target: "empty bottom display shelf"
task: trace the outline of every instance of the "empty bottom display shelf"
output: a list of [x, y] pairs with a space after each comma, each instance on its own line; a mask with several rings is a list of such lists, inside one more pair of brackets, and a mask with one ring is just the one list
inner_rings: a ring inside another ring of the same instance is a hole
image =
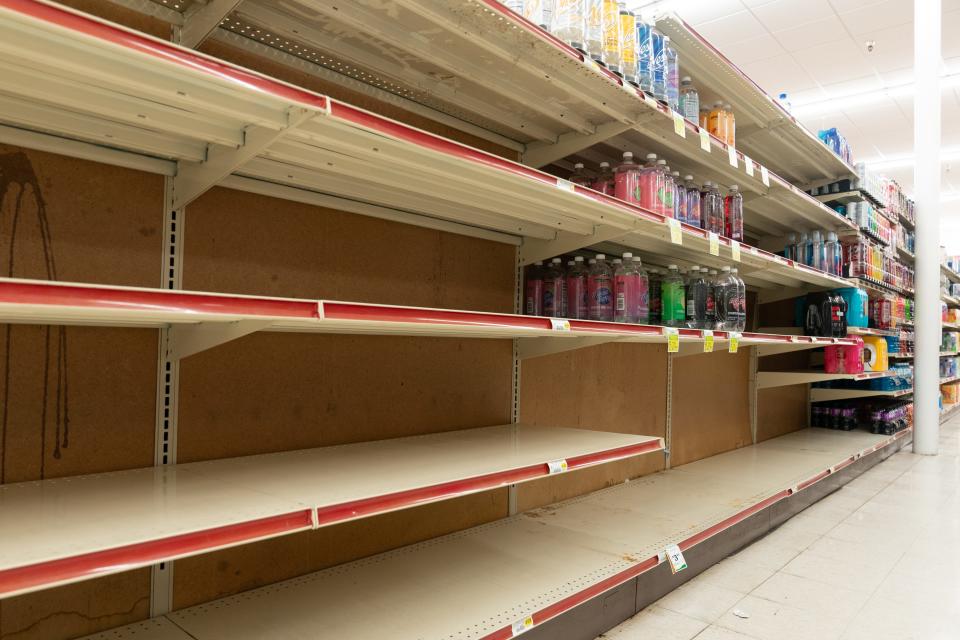
[[[379, 638], [387, 629], [391, 638], [495, 639], [512, 637], [658, 565], [658, 554], [673, 543], [685, 550], [733, 525], [905, 435], [880, 436], [861, 431], [846, 432], [818, 429], [805, 429], [755, 445], [739, 449], [506, 519], [167, 615], [180, 628], [161, 640], [216, 640], [334, 638], [339, 640]], [[90, 637], [102, 640], [115, 637], [108, 633]]]

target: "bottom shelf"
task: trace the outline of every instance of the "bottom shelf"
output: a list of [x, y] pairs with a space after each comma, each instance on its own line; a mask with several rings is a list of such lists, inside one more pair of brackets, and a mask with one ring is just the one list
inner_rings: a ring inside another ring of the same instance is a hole
[[[367, 639], [381, 636], [386, 628], [394, 638], [450, 638], [484, 640], [508, 638], [544, 622], [658, 565], [663, 548], [676, 543], [684, 551], [758, 512], [909, 433], [881, 437], [862, 431], [845, 432], [820, 429], [806, 429], [499, 521], [167, 615], [181, 631], [149, 640], [238, 640], [325, 637]], [[91, 637], [100, 640], [117, 637], [110, 632]]]
[[913, 394], [913, 389], [893, 390], [889, 391], [862, 389], [838, 389], [814, 388], [810, 390], [810, 398], [812, 402], [839, 400], [867, 397], [886, 397], [895, 398]]

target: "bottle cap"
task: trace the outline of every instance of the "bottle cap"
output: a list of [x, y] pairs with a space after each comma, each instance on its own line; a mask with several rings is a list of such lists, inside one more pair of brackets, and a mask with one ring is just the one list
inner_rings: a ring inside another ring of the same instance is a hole
[[691, 272], [700, 270], [700, 267], [697, 265], [693, 265], [695, 266], [691, 266], [690, 269]]
[[589, 259], [588, 264], [589, 264], [591, 265], [596, 264], [596, 260], [594, 258], [590, 258], [592, 259]]
[[574, 260], [569, 260], [567, 263], [567, 267], [574, 266], [575, 263]]
[[677, 270], [678, 266], [674, 264], [670, 264], [669, 266], [668, 264], [668, 269], [673, 270]]
[[662, 166], [666, 166], [666, 161], [665, 159], [661, 159], [657, 161], [657, 165]]
[[632, 159], [633, 157], [633, 153], [629, 151], [625, 151], [627, 152], [623, 152], [622, 157], [625, 160]]
[[584, 168], [584, 164], [580, 162], [574, 164], [574, 169], [580, 169]]
[[731, 110], [732, 108], [732, 106], [728, 103], [724, 103], [723, 107], [725, 111], [726, 110]]
[[718, 101], [713, 104], [713, 108], [718, 109], [722, 108], [722, 103]]
[[649, 161], [654, 161], [657, 159], [657, 155], [654, 153], [648, 153], [645, 158]]
[[612, 261], [612, 263], [617, 265], [622, 264], [622, 259], [618, 258], [614, 258]]
[[581, 256], [576, 256], [574, 259], [575, 262], [580, 262], [581, 264], [584, 260], [585, 259]]
[[693, 176], [691, 175], [685, 175], [684, 178], [685, 181], [691, 181], [693, 180]]
[[692, 82], [692, 80], [690, 76], [685, 76], [681, 78], [681, 82], [686, 83]]
[[730, 266], [725, 266], [721, 268], [723, 272], [728, 272], [731, 270]]
[[627, 252], [623, 254], [623, 260], [627, 260], [632, 258], [633, 256], [633, 254], [629, 252]]
[[673, 171], [672, 174], [673, 176], [678, 177], [680, 176], [679, 172], [677, 171]]
[[717, 274], [717, 270], [715, 269], [711, 269], [709, 272], [710, 275], [715, 275]]
[[640, 256], [632, 256], [632, 261], [635, 263], [639, 264], [642, 262]]
[[558, 257], [556, 257], [551, 260], [552, 265], [553, 264], [560, 264], [562, 263], [562, 259]]
[[738, 185], [732, 185], [729, 187], [729, 191], [733, 192], [737, 192], [739, 189]]
[[602, 162], [598, 165], [602, 168], [606, 168], [610, 166], [609, 163], [610, 162], [603, 161], [605, 162]]
[[595, 258], [597, 261], [601, 260], [605, 260], [606, 258], [605, 254], [596, 254]]
[[792, 242], [791, 243], [796, 241], [796, 234], [794, 233], [789, 233], [787, 237], [788, 238], [788, 242]]

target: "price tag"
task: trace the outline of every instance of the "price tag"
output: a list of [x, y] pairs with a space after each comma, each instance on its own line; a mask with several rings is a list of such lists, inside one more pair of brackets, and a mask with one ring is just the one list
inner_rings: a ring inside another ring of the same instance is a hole
[[729, 347], [728, 349], [729, 353], [738, 353], [739, 341], [741, 337], [741, 334], [736, 332], [729, 332]]
[[675, 111], [672, 112], [674, 128], [675, 133], [684, 139], [686, 136], [686, 128], [685, 121], [682, 115]]
[[740, 242], [733, 240], [731, 240], [731, 249], [732, 259], [736, 262], [741, 262], [741, 255]]
[[567, 332], [571, 331], [571, 326], [569, 320], [565, 319], [557, 318], [550, 318], [551, 327], [552, 331]]
[[719, 236], [714, 232], [708, 232], [709, 248], [709, 253], [715, 256], [719, 256]]
[[732, 167], [737, 168], [738, 166], [738, 159], [735, 147], [731, 145], [728, 145], [728, 156], [729, 162]]
[[681, 245], [682, 243], [682, 230], [679, 220], [672, 218], [667, 218], [667, 222], [670, 232], [671, 243]]
[[669, 562], [672, 573], [675, 574], [687, 568], [687, 565], [680, 549], [678, 545], [671, 545], [665, 549], [665, 555], [668, 562]]
[[768, 187], [770, 186], [769, 178], [769, 174], [768, 170], [765, 166], [761, 166], [760, 169], [761, 175], [761, 179], [764, 185]]
[[748, 156], [744, 155], [744, 159], [745, 167], [746, 172], [749, 177], [754, 177], [754, 167], [753, 162]]
[[714, 335], [712, 330], [703, 330], [704, 344], [704, 353], [712, 353], [714, 350]]
[[552, 461], [547, 462], [550, 475], [562, 473], [566, 472], [568, 469], [568, 462], [564, 459]]
[[679, 352], [679, 333], [677, 328], [664, 327], [663, 333], [667, 338], [668, 353], [675, 353]]
[[710, 133], [703, 127], [699, 128], [700, 148], [704, 151], [711, 152], [711, 148]]
[[575, 184], [567, 180], [561, 178], [557, 178], [557, 187], [563, 190], [575, 193]]
[[526, 616], [516, 621], [512, 625], [512, 634], [514, 637], [534, 627], [532, 616]]

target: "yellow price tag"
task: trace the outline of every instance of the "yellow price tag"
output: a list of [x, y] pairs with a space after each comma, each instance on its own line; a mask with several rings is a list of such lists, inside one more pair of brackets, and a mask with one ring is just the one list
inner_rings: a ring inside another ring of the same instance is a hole
[[739, 342], [741, 335], [735, 332], [729, 332], [729, 353], [738, 353]]
[[738, 166], [738, 159], [736, 150], [733, 145], [728, 145], [728, 156], [729, 162], [732, 167], [737, 168]]
[[708, 232], [709, 248], [709, 253], [715, 256], [719, 256], [719, 236], [714, 232]]
[[761, 179], [764, 185], [768, 187], [770, 186], [769, 177], [769, 171], [765, 166], [761, 166], [760, 171], [761, 169]]
[[749, 156], [744, 155], [744, 159], [745, 167], [746, 172], [749, 177], [754, 177], [754, 167], [753, 162]]
[[701, 150], [707, 152], [711, 152], [711, 147], [710, 134], [706, 129], [701, 127], [699, 130], [700, 146]]
[[679, 352], [679, 334], [678, 329], [666, 327], [662, 330], [667, 339], [667, 353], [675, 353]]
[[686, 136], [686, 126], [685, 121], [682, 115], [675, 111], [672, 112], [674, 128], [675, 133], [684, 139]]
[[703, 353], [712, 353], [714, 350], [714, 335], [712, 330], [703, 330], [704, 346]]
[[670, 233], [671, 243], [681, 245], [682, 243], [682, 230], [679, 220], [672, 218], [666, 218]]
[[567, 180], [561, 178], [557, 178], [557, 187], [563, 190], [575, 193], [575, 184]]
[[549, 461], [548, 464], [548, 471], [550, 475], [562, 473], [566, 472], [568, 469], [568, 463], [564, 458], [559, 460]]
[[571, 331], [571, 326], [569, 320], [565, 319], [557, 318], [550, 318], [551, 325], [551, 329], [554, 331], [567, 332]]
[[534, 627], [532, 616], [526, 616], [516, 621], [512, 625], [512, 635], [516, 636]]
[[741, 262], [741, 252], [740, 243], [734, 240], [730, 240], [731, 248], [732, 259], [736, 262]]

